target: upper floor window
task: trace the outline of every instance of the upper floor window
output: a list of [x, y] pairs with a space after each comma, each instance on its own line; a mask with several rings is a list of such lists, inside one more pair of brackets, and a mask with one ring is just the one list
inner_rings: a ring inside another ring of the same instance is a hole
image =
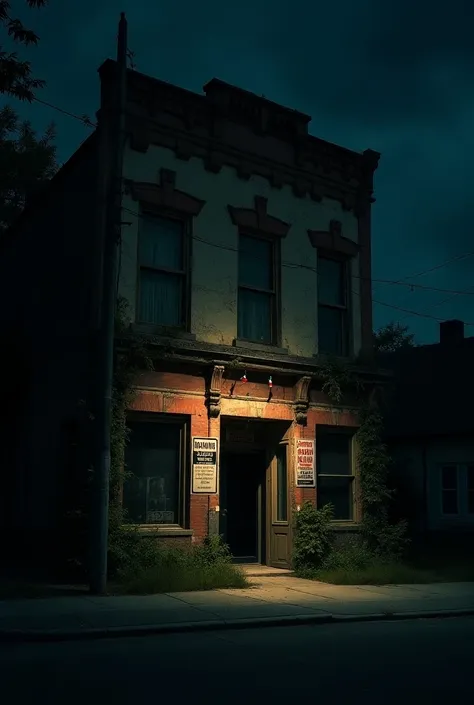
[[140, 220], [139, 245], [138, 320], [143, 323], [174, 327], [185, 327], [187, 317], [187, 258], [185, 222], [146, 214]]
[[238, 311], [238, 338], [250, 341], [276, 345], [278, 336], [277, 331], [277, 299], [276, 266], [276, 244], [273, 240], [241, 234], [239, 238]]
[[318, 279], [318, 349], [320, 353], [344, 356], [348, 355], [349, 339], [349, 326], [348, 303], [349, 299], [348, 284], [348, 262], [342, 259], [335, 259], [318, 255], [317, 275]]

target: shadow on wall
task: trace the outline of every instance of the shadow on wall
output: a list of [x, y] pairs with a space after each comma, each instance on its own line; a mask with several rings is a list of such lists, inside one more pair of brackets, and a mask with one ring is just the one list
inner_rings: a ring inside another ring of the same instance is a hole
[[393, 491], [392, 501], [390, 507], [390, 518], [394, 523], [403, 520], [407, 520], [410, 535], [414, 536], [425, 530], [427, 517], [427, 509], [422, 489], [416, 486], [413, 480], [415, 469], [411, 460], [407, 459], [403, 460], [395, 460], [390, 470], [388, 481], [389, 489]]
[[29, 408], [32, 381], [31, 370], [31, 363], [27, 354], [27, 342], [21, 331], [12, 327], [4, 334], [2, 342], [3, 378], [2, 391], [2, 404], [4, 412], [0, 429], [0, 529], [2, 556], [1, 566], [14, 565], [23, 562], [22, 513], [25, 487], [27, 482], [26, 471], [26, 451], [28, 446]]

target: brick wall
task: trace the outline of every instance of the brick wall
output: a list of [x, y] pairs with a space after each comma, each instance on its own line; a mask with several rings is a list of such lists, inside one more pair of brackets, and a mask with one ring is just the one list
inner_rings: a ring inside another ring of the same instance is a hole
[[[269, 392], [268, 385], [263, 383], [248, 383], [244, 385], [227, 380], [223, 382], [220, 418], [209, 418], [206, 402], [204, 378], [196, 375], [167, 372], [153, 372], [140, 376], [140, 390], [132, 406], [136, 411], [185, 415], [190, 418], [191, 436], [221, 438], [221, 422], [233, 418], [286, 421], [290, 424], [286, 436], [290, 442], [297, 438], [314, 440], [317, 424], [357, 427], [357, 419], [354, 413], [349, 411], [309, 407], [306, 426], [296, 424], [292, 404], [294, 389], [289, 386], [272, 388], [272, 398], [268, 400]], [[219, 495], [190, 495], [189, 526], [193, 531], [192, 542], [200, 542], [209, 532], [209, 514], [219, 506]], [[294, 468], [290, 461], [290, 488], [292, 504], [300, 505], [308, 500], [316, 504], [316, 488], [294, 488]], [[170, 537], [169, 541], [179, 544], [188, 542], [190, 537]]]

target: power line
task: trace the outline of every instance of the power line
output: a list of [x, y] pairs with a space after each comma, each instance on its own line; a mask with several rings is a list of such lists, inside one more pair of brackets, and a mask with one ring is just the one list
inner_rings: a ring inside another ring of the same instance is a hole
[[[361, 277], [353, 274], [353, 278], [364, 281], [380, 282], [397, 285], [412, 287], [424, 290], [436, 291], [442, 293], [446, 293], [460, 295], [474, 295], [474, 292], [468, 292], [457, 290], [446, 289], [437, 287], [431, 287], [422, 285], [390, 280], [369, 278], [370, 277]], [[238, 252], [238, 248], [213, 242], [193, 235], [192, 239], [213, 247], [234, 252]], [[294, 262], [283, 261], [281, 265], [290, 268], [301, 268], [317, 274], [317, 268], [315, 267]], [[140, 213], [132, 210], [126, 207], [122, 206], [122, 209], [139, 218], [145, 217]], [[473, 256], [474, 252], [463, 255], [462, 257]]]
[[[398, 284], [405, 282], [409, 279], [416, 278], [438, 270], [454, 262], [462, 260], [470, 257], [474, 255], [474, 252], [469, 252], [459, 255], [457, 255], [427, 269], [417, 273], [410, 275], [408, 275], [395, 281], [396, 282], [389, 282]], [[452, 293], [458, 293], [457, 291]]]
[[[420, 272], [415, 273], [396, 280], [369, 278], [353, 275], [354, 278], [365, 281], [370, 280], [372, 284], [376, 283], [407, 286], [414, 289], [428, 290], [452, 294], [451, 296], [434, 305], [436, 306], [441, 305], [455, 297], [461, 295], [474, 295], [474, 291], [469, 290], [454, 290], [415, 284], [406, 280], [419, 277], [438, 270], [454, 262], [460, 261], [468, 258], [474, 256], [474, 250], [451, 258]], [[81, 122], [88, 127], [97, 127], [97, 124], [91, 121], [87, 115], [80, 116], [48, 102], [35, 97], [35, 101]], [[193, 238], [208, 245], [232, 251], [238, 251], [237, 249], [226, 246], [219, 245], [193, 235]], [[282, 262], [282, 266], [306, 269], [310, 271], [317, 272], [316, 268], [306, 265], [302, 265], [298, 263]], [[127, 54], [132, 71], [136, 69], [134, 62], [135, 53], [129, 50]], [[130, 209], [123, 207], [123, 209], [138, 217], [143, 217], [140, 213], [135, 212]], [[383, 305], [389, 306], [391, 305], [379, 302], [373, 299], [374, 302]], [[415, 315], [423, 315], [415, 312], [411, 312]], [[402, 312], [402, 308], [391, 306], [393, 308], [399, 308]]]
[[76, 114], [70, 112], [58, 106], [35, 97], [33, 100], [50, 108], [56, 110], [56, 111], [73, 118], [83, 123], [85, 126], [93, 128], [97, 127], [97, 124], [91, 121], [87, 115], [80, 116]]
[[[365, 281], [370, 280], [372, 284], [377, 283], [394, 285], [409, 286], [411, 290], [416, 289], [441, 292], [452, 294], [447, 298], [433, 305], [439, 306], [457, 296], [474, 295], [474, 291], [469, 290], [454, 290], [415, 284], [406, 280], [419, 277], [440, 269], [454, 262], [460, 261], [468, 258], [474, 256], [474, 251], [458, 255], [453, 257], [425, 270], [404, 277], [397, 280], [366, 278], [354, 275], [353, 278]], [[97, 127], [97, 124], [91, 121], [87, 115], [79, 116], [53, 104], [35, 97], [35, 101], [81, 122], [88, 127]], [[390, 307], [407, 313], [430, 318], [427, 314], [423, 314], [418, 312], [411, 312], [402, 308], [372, 299], [374, 303]], [[200, 241], [205, 244], [223, 249], [238, 252], [237, 248], [234, 248], [213, 243], [193, 235], [193, 239]], [[282, 262], [282, 266], [305, 269], [316, 273], [317, 269], [311, 266], [288, 262]], [[130, 62], [130, 69], [135, 70], [134, 58], [135, 53], [128, 50], [127, 57]], [[143, 217], [140, 213], [135, 212], [123, 206], [123, 209], [138, 217]], [[434, 317], [430, 317], [436, 320], [441, 320]]]
[[[434, 303], [429, 306], [424, 308], [423, 313], [431, 309], [442, 305], [450, 301], [460, 295], [456, 292], [451, 295], [445, 298], [440, 301]], [[474, 293], [474, 286], [473, 286], [463, 291], [463, 294], [469, 294]], [[400, 318], [400, 320], [404, 320], [411, 317], [409, 314]]]
[[[441, 322], [445, 320], [444, 318], [441, 318], [424, 313], [410, 310], [391, 304], [374, 299], [372, 299], [373, 303], [394, 309], [408, 314], [410, 315], [406, 317], [416, 316]], [[474, 327], [474, 323], [465, 322], [466, 326]], [[358, 292], [352, 292], [357, 293]]]
[[[373, 303], [404, 312], [411, 315], [434, 320], [438, 322], [442, 321], [444, 319], [407, 309], [391, 304], [374, 299], [372, 299]], [[233, 252], [238, 252], [237, 248], [216, 243], [213, 243], [197, 236], [192, 236], [193, 239], [208, 245]], [[317, 269], [306, 265], [302, 265], [295, 263], [281, 262], [282, 266], [293, 268], [302, 268], [307, 269], [317, 274]], [[142, 219], [143, 215], [126, 207], [122, 206], [122, 209], [137, 217]], [[474, 327], [474, 323], [467, 323], [466, 321], [465, 325]], [[353, 294], [360, 296], [360, 292], [352, 291]], [[466, 254], [456, 258], [458, 259], [469, 256]], [[454, 293], [458, 296], [458, 291]], [[469, 254], [474, 255], [474, 252]], [[355, 278], [360, 279], [360, 277], [356, 277]]]

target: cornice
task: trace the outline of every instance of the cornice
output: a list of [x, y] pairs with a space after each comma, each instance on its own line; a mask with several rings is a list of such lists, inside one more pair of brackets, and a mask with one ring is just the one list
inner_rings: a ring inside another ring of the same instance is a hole
[[[359, 215], [366, 211], [372, 201], [373, 177], [380, 155], [372, 150], [358, 153], [309, 135], [308, 128], [310, 117], [213, 78], [204, 88], [206, 95], [200, 95], [130, 70], [128, 76], [127, 130], [132, 148], [145, 153], [151, 143], [172, 150], [178, 158], [185, 160], [195, 157], [202, 159], [206, 169], [218, 174], [224, 165], [234, 168], [239, 178], [248, 179], [254, 174], [265, 178], [276, 188], [289, 184], [296, 197], [319, 201], [324, 197], [339, 201], [344, 209]], [[110, 106], [115, 62], [108, 60], [99, 69], [102, 82], [102, 107]]]

